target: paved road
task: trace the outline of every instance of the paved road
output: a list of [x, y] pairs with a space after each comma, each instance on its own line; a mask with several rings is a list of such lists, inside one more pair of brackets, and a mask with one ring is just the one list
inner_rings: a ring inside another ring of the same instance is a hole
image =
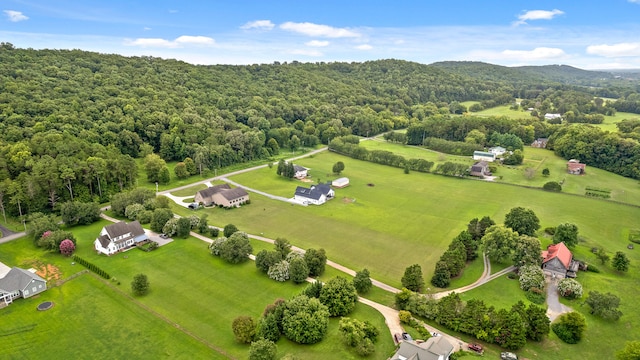
[[[171, 189], [161, 191], [156, 194], [161, 195], [165, 195], [172, 192], [181, 190], [189, 188], [196, 185], [205, 184], [212, 181], [219, 180], [223, 178], [263, 168], [268, 166], [268, 164], [260, 165], [224, 174], [210, 178], [186, 185], [178, 187]], [[301, 155], [296, 157], [285, 160], [289, 162], [310, 156], [317, 154], [324, 151], [328, 150], [328, 147], [324, 147]]]
[[303, 204], [293, 200], [293, 199], [275, 195], [271, 194], [245, 186], [231, 180], [226, 177], [220, 177], [219, 180], [226, 182], [235, 186], [235, 187], [239, 187], [251, 192], [259, 194], [274, 200], [276, 200], [298, 205], [307, 206]]
[[17, 239], [26, 235], [26, 232], [21, 232], [17, 233], [11, 233], [13, 234], [6, 236], [2, 236], [4, 237], [0, 238], [0, 243], [4, 243]]

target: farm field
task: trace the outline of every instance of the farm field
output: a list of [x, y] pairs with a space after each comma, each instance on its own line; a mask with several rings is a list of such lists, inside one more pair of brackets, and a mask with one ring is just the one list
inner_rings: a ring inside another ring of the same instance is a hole
[[[566, 161], [549, 150], [529, 147], [524, 147], [524, 163], [519, 166], [508, 166], [495, 163], [497, 170], [494, 175], [499, 177], [494, 181], [527, 186], [542, 187], [547, 181], [556, 181], [562, 183], [563, 192], [580, 195], [584, 195], [587, 187], [610, 190], [611, 199], [636, 205], [640, 205], [640, 184], [637, 180], [628, 178], [599, 169], [587, 166], [585, 175], [578, 176], [566, 173]], [[408, 158], [422, 158], [435, 163], [434, 168], [440, 163], [448, 161], [472, 165], [474, 161], [469, 157], [444, 154], [423, 148], [391, 143], [380, 140], [375, 141], [362, 141], [359, 145], [369, 150], [386, 150]], [[526, 168], [534, 169], [534, 176], [528, 179], [524, 173]], [[551, 173], [548, 177], [543, 176], [541, 171], [547, 167]]]
[[[234, 224], [250, 233], [261, 233], [270, 238], [284, 237], [301, 248], [324, 247], [332, 260], [356, 270], [366, 267], [372, 271], [372, 277], [398, 287], [405, 267], [413, 263], [421, 264], [427, 280], [431, 276], [434, 264], [454, 236], [464, 229], [471, 218], [489, 215], [498, 222], [502, 221], [505, 213], [515, 206], [531, 207], [540, 217], [543, 227], [554, 226], [562, 222], [575, 222], [580, 228], [581, 233], [588, 243], [604, 243], [625, 247], [625, 232], [634, 224], [640, 209], [594, 199], [549, 193], [539, 190], [418, 173], [402, 174], [402, 170], [355, 160], [331, 153], [324, 153], [297, 162], [310, 168], [314, 178], [331, 178], [330, 167], [337, 161], [343, 161], [347, 167], [342, 175], [350, 177], [351, 185], [344, 189], [338, 189], [335, 199], [322, 206], [303, 207], [272, 200], [253, 194], [251, 205], [232, 210], [208, 209], [210, 222], [217, 225]], [[271, 179], [275, 184], [283, 182], [272, 169], [264, 169], [235, 176], [233, 180], [250, 187], [260, 189], [260, 185]], [[285, 180], [288, 186], [295, 187], [297, 180]]]

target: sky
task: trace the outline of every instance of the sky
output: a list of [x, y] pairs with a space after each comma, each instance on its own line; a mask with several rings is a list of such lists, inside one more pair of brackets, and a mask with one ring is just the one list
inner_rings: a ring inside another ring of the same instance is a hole
[[506, 66], [563, 64], [589, 70], [640, 69], [640, 0], [558, 0], [554, 1], [486, 0], [366, 0], [182, 0], [129, 1], [111, 0], [0, 0], [0, 42], [9, 42], [18, 48], [76, 49], [129, 56], [149, 56], [177, 59], [195, 64], [253, 64], [296, 61], [307, 62], [363, 61], [394, 58], [426, 64], [442, 61], [477, 61]]

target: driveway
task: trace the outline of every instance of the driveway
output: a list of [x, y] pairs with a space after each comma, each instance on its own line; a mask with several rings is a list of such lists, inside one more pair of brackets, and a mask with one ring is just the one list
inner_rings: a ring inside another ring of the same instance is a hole
[[559, 302], [559, 295], [557, 287], [558, 279], [556, 278], [546, 277], [547, 287], [547, 303], [548, 307], [547, 311], [547, 315], [552, 322], [559, 316], [564, 313], [573, 311], [573, 309]]

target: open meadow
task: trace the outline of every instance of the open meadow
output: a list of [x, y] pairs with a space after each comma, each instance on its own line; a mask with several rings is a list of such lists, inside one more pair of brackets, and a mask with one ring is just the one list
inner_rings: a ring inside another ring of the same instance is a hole
[[[498, 163], [492, 164], [497, 168], [494, 173], [496, 182], [536, 187], [542, 187], [546, 182], [555, 181], [562, 184], [563, 192], [579, 195], [584, 195], [588, 187], [608, 190], [612, 200], [633, 204], [640, 205], [640, 181], [628, 178], [599, 169], [587, 166], [585, 175], [571, 175], [566, 172], [566, 160], [556, 155], [551, 150], [530, 147], [526, 146], [523, 151], [524, 161], [522, 165], [516, 166], [502, 165]], [[475, 163], [470, 156], [459, 156], [440, 153], [421, 147], [390, 143], [377, 138], [376, 141], [362, 141], [359, 145], [368, 150], [380, 150], [389, 151], [407, 158], [419, 158], [434, 162], [434, 167], [447, 161], [471, 165]], [[533, 169], [533, 173], [530, 177], [526, 172], [527, 167]], [[542, 171], [549, 168], [549, 176], [543, 176]]]

